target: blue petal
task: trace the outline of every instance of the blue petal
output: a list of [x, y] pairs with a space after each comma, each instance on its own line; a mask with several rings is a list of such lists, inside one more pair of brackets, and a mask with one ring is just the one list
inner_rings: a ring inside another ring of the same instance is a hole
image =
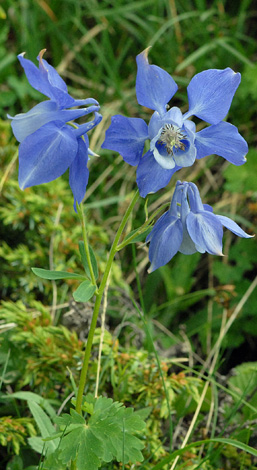
[[12, 119], [11, 127], [16, 138], [21, 143], [26, 137], [34, 132], [50, 120], [53, 112], [54, 114], [58, 108], [56, 101], [47, 100], [40, 103], [35, 106], [29, 111], [26, 113], [20, 113], [13, 117], [9, 115], [7, 115], [9, 119]]
[[[194, 144], [190, 143], [186, 151], [181, 150], [181, 149], [176, 151], [173, 156], [175, 163], [181, 167], [187, 167], [192, 166], [195, 161], [196, 157], [196, 148]], [[187, 143], [185, 140], [185, 144]]]
[[239, 73], [235, 73], [232, 69], [228, 68], [222, 70], [212, 69], [201, 72], [193, 77], [187, 89], [188, 93], [189, 109], [184, 118], [194, 115], [203, 120], [211, 124], [217, 124], [224, 119], [228, 112], [235, 92], [240, 83], [241, 77]]
[[175, 163], [181, 167], [187, 167], [192, 165], [195, 161], [197, 152], [196, 153], [196, 148], [194, 144], [195, 136], [195, 134], [188, 128], [186, 131], [186, 138], [183, 142], [185, 146], [186, 147], [184, 151], [182, 150], [177, 150], [174, 154], [173, 158], [174, 158]]
[[[173, 169], [177, 165], [184, 167], [190, 166], [194, 163], [196, 156], [196, 149], [194, 145], [195, 133], [190, 129], [194, 127], [187, 124], [191, 121], [186, 121], [183, 124], [182, 114], [178, 107], [173, 107], [161, 117], [158, 112], [155, 112], [152, 117], [149, 124], [149, 137], [151, 138], [150, 149], [153, 153], [156, 160], [164, 169]], [[173, 153], [168, 153], [166, 146], [160, 143], [159, 141], [163, 128], [166, 124], [171, 124], [179, 128], [179, 129], [185, 136], [184, 144], [185, 146], [185, 150], [175, 149]]]
[[183, 124], [183, 118], [181, 110], [177, 107], [173, 107], [163, 116], [163, 120], [168, 123], [174, 124], [179, 127], [182, 128]]
[[44, 125], [48, 122], [55, 121], [61, 121], [65, 123], [86, 115], [99, 109], [99, 106], [91, 106], [87, 108], [78, 109], [70, 110], [62, 110], [58, 109], [57, 102], [50, 100], [38, 104], [26, 113], [22, 113], [17, 115], [13, 117], [7, 116], [13, 120], [11, 125], [15, 136], [18, 141], [21, 142], [28, 136]]
[[239, 225], [229, 218], [224, 216], [218, 215], [217, 216], [222, 225], [229, 229], [231, 231], [235, 234], [240, 237], [247, 238], [251, 238], [255, 235], [250, 235], [245, 232], [241, 229]]
[[34, 88], [58, 103], [60, 107], [69, 107], [73, 105], [74, 99], [70, 97], [67, 91], [67, 87], [65, 83], [58, 74], [46, 61], [42, 61], [42, 56], [45, 50], [44, 50], [39, 54], [40, 68], [38, 68], [29, 60], [24, 58], [24, 53], [18, 55], [18, 58], [24, 70], [28, 80], [32, 87]]
[[152, 232], [147, 237], [146, 241], [150, 240], [149, 253], [149, 257], [151, 265], [148, 271], [150, 273], [162, 266], [168, 263], [172, 258], [178, 251], [182, 241], [183, 237], [183, 231], [182, 224], [181, 220], [175, 217], [170, 216], [170, 215], [167, 211], [157, 222], [154, 227]]
[[211, 206], [208, 204], [203, 204], [204, 211], [205, 210], [211, 212], [213, 212], [213, 210], [212, 206]]
[[155, 159], [152, 152], [148, 151], [141, 159], [137, 169], [137, 182], [139, 190], [141, 197], [146, 197], [147, 194], [151, 192], [154, 193], [160, 189], [165, 187], [169, 182], [172, 176], [180, 167], [175, 167], [174, 169], [170, 170], [165, 169], [160, 166]]
[[195, 133], [196, 129], [196, 126], [194, 122], [189, 120], [185, 120], [184, 123], [184, 125], [185, 129], [189, 129], [191, 132]]
[[148, 58], [148, 53], [149, 47], [136, 57], [138, 68], [136, 82], [136, 91], [138, 103], [143, 106], [158, 111], [161, 115], [166, 112], [166, 105], [176, 92], [178, 87], [173, 79], [166, 71], [155, 65], [149, 65]]
[[163, 226], [163, 222], [168, 223], [167, 220], [174, 218], [178, 219], [177, 218], [179, 217], [172, 217], [171, 214], [166, 211], [166, 212], [162, 214], [154, 225], [151, 231], [147, 236], [146, 239], [146, 243], [150, 242], [155, 235], [158, 231], [161, 226]]
[[153, 153], [154, 157], [156, 161], [163, 169], [170, 170], [174, 168], [175, 166], [175, 162], [173, 156], [167, 152], [166, 146], [162, 144], [158, 143], [158, 141], [161, 135], [162, 129], [163, 128], [161, 128], [156, 136], [151, 140], [150, 145], [150, 149]]
[[86, 136], [84, 135], [91, 130], [100, 123], [102, 119], [102, 115], [97, 112], [94, 112], [94, 119], [86, 123], [80, 125], [76, 124], [77, 128], [75, 129], [74, 130], [74, 134], [77, 138], [82, 136], [82, 135]]
[[188, 196], [191, 210], [194, 212], [200, 212], [204, 211], [204, 207], [201, 199], [199, 191], [197, 187], [194, 183], [190, 182], [189, 184], [188, 182]]
[[78, 143], [73, 129], [69, 126], [63, 125], [63, 122], [52, 122], [46, 124], [29, 136], [20, 144], [19, 151], [19, 184], [22, 189], [35, 185], [50, 182], [63, 174], [71, 164], [77, 153], [78, 147]]
[[205, 211], [196, 213], [190, 212], [186, 219], [186, 223], [189, 235], [197, 247], [199, 247], [201, 251], [206, 251], [211, 254], [220, 255], [222, 256], [222, 244], [223, 230], [222, 225], [218, 218], [215, 215], [208, 211]]
[[187, 229], [186, 226], [183, 230], [183, 239], [181, 244], [179, 250], [182, 254], [189, 255], [194, 253], [197, 252], [196, 246], [195, 245], [191, 238], [190, 237]]
[[129, 118], [118, 115], [114, 115], [111, 120], [111, 124], [109, 128], [106, 132], [105, 140], [101, 147], [103, 148], [113, 150], [120, 153], [125, 161], [131, 165], [134, 166], [138, 165], [139, 161], [144, 149], [145, 140], [148, 138], [148, 126], [141, 118]]
[[98, 101], [93, 98], [89, 98], [85, 99], [74, 99], [73, 102], [72, 106], [82, 106], [91, 104], [92, 105], [99, 105]]
[[183, 191], [184, 183], [182, 183], [179, 179], [176, 183], [172, 198], [169, 210], [169, 214], [174, 217], [180, 217], [180, 210], [177, 209], [181, 207], [181, 202], [182, 198], [181, 195], [181, 191]]
[[197, 158], [199, 159], [211, 154], [217, 154], [237, 166], [244, 164], [246, 160], [245, 156], [248, 151], [248, 146], [245, 140], [238, 132], [237, 128], [228, 122], [223, 122], [206, 128], [196, 134], [196, 139], [195, 143], [197, 150]]
[[74, 196], [74, 208], [76, 212], [76, 202], [81, 203], [84, 197], [89, 177], [89, 171], [87, 167], [88, 159], [88, 148], [89, 142], [87, 136], [85, 136], [85, 141], [81, 138], [78, 139], [78, 149], [77, 154], [70, 166], [69, 171], [69, 183]]
[[157, 111], [153, 113], [148, 126], [149, 138], [151, 140], [156, 136], [161, 128], [162, 127], [166, 124], [172, 124], [177, 126], [178, 127], [182, 128], [183, 124], [182, 114], [179, 108], [175, 107], [173, 107], [163, 115], [161, 116]]

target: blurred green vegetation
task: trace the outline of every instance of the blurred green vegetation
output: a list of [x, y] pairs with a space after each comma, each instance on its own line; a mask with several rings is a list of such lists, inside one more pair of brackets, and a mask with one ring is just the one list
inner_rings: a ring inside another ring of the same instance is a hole
[[[36, 278], [31, 271], [32, 266], [62, 270], [82, 270], [78, 254], [78, 245], [81, 235], [66, 174], [52, 183], [20, 191], [17, 181], [17, 145], [5, 116], [27, 111], [41, 99], [42, 95], [31, 88], [16, 57], [22, 51], [35, 63], [39, 50], [46, 48], [45, 58], [55, 67], [68, 84], [70, 94], [76, 98], [95, 97], [101, 105], [103, 121], [90, 135], [90, 147], [102, 156], [91, 158], [89, 183], [86, 199], [89, 237], [102, 272], [106, 259], [106, 253], [135, 185], [135, 169], [124, 163], [119, 155], [100, 149], [111, 115], [119, 113], [148, 120], [151, 112], [137, 104], [135, 92], [136, 55], [151, 44], [149, 61], [167, 70], [180, 86], [171, 104], [187, 109], [186, 87], [193, 75], [205, 69], [230, 67], [242, 74], [242, 81], [235, 95], [228, 117], [229, 122], [237, 126], [249, 145], [248, 161], [243, 167], [236, 167], [215, 156], [210, 156], [179, 172], [166, 189], [148, 197], [148, 210], [152, 211], [169, 200], [177, 177], [197, 182], [204, 202], [214, 206], [215, 212], [231, 217], [252, 235], [257, 231], [257, 194], [256, 185], [257, 163], [256, 120], [257, 76], [256, 5], [254, 1], [160, 0], [116, 1], [78, 0], [2, 0], [0, 10], [0, 189], [1, 196], [0, 227], [2, 242], [0, 246], [0, 295], [2, 299], [0, 331], [0, 379], [2, 394], [23, 390], [43, 394], [57, 409], [72, 392], [71, 373], [76, 380], [80, 366], [83, 338], [76, 337], [82, 328], [86, 332], [90, 314], [90, 304], [83, 324], [83, 314], [71, 302], [71, 295], [77, 286], [75, 281], [53, 283]], [[137, 243], [136, 260], [138, 281], [134, 271], [131, 245], [120, 253], [113, 267], [108, 298], [107, 325], [113, 337], [106, 331], [100, 384], [101, 392], [136, 408], [153, 406], [147, 425], [145, 463], [138, 466], [139, 470], [151, 469], [168, 451], [169, 435], [165, 396], [149, 339], [132, 301], [140, 303], [140, 280], [148, 327], [165, 370], [165, 380], [170, 396], [176, 448], [180, 447], [200, 396], [206, 376], [201, 374], [201, 367], [218, 339], [223, 319], [229, 319], [254, 280], [257, 261], [256, 239], [242, 240], [225, 230], [223, 258], [197, 254], [191, 256], [177, 255], [168, 265], [149, 275], [145, 272], [148, 266], [147, 249], [142, 243]], [[233, 437], [254, 446], [256, 441], [253, 422], [256, 418], [256, 390], [247, 384], [249, 369], [242, 363], [256, 360], [256, 324], [257, 298], [255, 290], [244, 304], [237, 318], [223, 339], [214, 377], [198, 419], [192, 442], [204, 435], [211, 407], [215, 414], [208, 434]], [[4, 437], [0, 441], [4, 463], [9, 470], [19, 470], [39, 463], [39, 457], [29, 447], [27, 439], [36, 431], [24, 402], [2, 400], [0, 424]], [[229, 470], [231, 461], [234, 470], [257, 469], [255, 459], [228, 446], [223, 449], [210, 446], [204, 453], [193, 449], [176, 468]], [[128, 228], [134, 229], [145, 220], [142, 200]], [[97, 342], [89, 381], [93, 392]], [[181, 362], [173, 364], [175, 358], [182, 358]], [[67, 317], [75, 321], [67, 325]]]

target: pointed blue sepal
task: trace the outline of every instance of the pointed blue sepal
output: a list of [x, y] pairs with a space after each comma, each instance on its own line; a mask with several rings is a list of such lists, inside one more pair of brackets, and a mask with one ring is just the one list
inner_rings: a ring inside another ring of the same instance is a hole
[[153, 110], [158, 111], [160, 115], [166, 112], [166, 106], [177, 90], [177, 85], [171, 76], [166, 71], [155, 65], [150, 65], [148, 61], [148, 55], [149, 47], [141, 53], [136, 58], [138, 70], [137, 69], [136, 87], [136, 91], [138, 103]]
[[61, 122], [52, 122], [46, 124], [22, 141], [19, 148], [19, 184], [21, 189], [40, 184], [49, 182], [57, 178], [63, 174], [71, 164], [77, 153], [78, 147], [78, 142], [73, 129], [69, 126], [65, 125]]
[[203, 120], [211, 124], [217, 124], [224, 119], [228, 112], [234, 95], [240, 83], [241, 79], [240, 73], [235, 73], [230, 67], [223, 70], [217, 69], [210, 69], [199, 73], [194, 76], [190, 82], [187, 89], [188, 93], [189, 109], [184, 118], [194, 115]]
[[87, 167], [88, 159], [88, 150], [89, 140], [86, 134], [82, 139], [81, 136], [78, 140], [78, 148], [77, 153], [71, 164], [69, 168], [69, 182], [74, 198], [74, 209], [77, 213], [76, 203], [80, 204], [82, 201], [85, 195], [89, 177], [89, 171]]
[[116, 115], [111, 118], [111, 124], [106, 132], [105, 139], [102, 145], [102, 148], [116, 151], [120, 153], [125, 161], [131, 165], [134, 166], [138, 165], [144, 149], [145, 142], [148, 137], [148, 126], [141, 118], [128, 118], [120, 115]]

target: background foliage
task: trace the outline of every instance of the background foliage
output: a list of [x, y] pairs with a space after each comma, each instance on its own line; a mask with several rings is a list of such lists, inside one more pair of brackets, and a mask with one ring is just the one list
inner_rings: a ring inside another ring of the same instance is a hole
[[[56, 409], [69, 406], [65, 400], [73, 391], [72, 383], [77, 377], [92, 307], [73, 303], [71, 294], [77, 286], [76, 281], [54, 282], [39, 280], [31, 271], [31, 266], [62, 270], [83, 270], [76, 250], [81, 236], [66, 175], [50, 184], [20, 191], [17, 181], [17, 146], [5, 115], [26, 111], [39, 101], [40, 95], [30, 87], [16, 57], [22, 50], [34, 62], [40, 49], [47, 48], [46, 57], [67, 82], [71, 94], [76, 98], [95, 97], [101, 104], [103, 120], [90, 136], [90, 147], [102, 156], [91, 158], [89, 187], [86, 197], [90, 239], [101, 269], [105, 262], [105, 246], [110, 243], [135, 186], [135, 170], [124, 163], [119, 155], [100, 150], [112, 114], [119, 113], [149, 119], [149, 111], [138, 106], [135, 95], [136, 55], [151, 44], [150, 61], [167, 70], [180, 86], [173, 103], [186, 111], [186, 87], [193, 75], [205, 69], [230, 67], [242, 74], [242, 82], [235, 96], [228, 118], [236, 125], [249, 144], [248, 163], [241, 167], [234, 167], [217, 156], [208, 157], [179, 173], [179, 178], [197, 182], [204, 202], [213, 205], [216, 212], [233, 218], [250, 233], [255, 233], [257, 213], [256, 188], [257, 156], [256, 135], [257, 66], [256, 61], [256, 5], [254, 1], [160, 0], [118, 1], [76, 0], [55, 1], [3, 0], [0, 7], [0, 139], [1, 199], [0, 216], [1, 326], [0, 381], [2, 394], [25, 391], [42, 395]], [[228, 231], [224, 237], [224, 259], [198, 254], [190, 256], [178, 255], [166, 266], [147, 276], [147, 248], [140, 242], [135, 253], [130, 245], [116, 260], [110, 281], [100, 385], [99, 392], [136, 409], [149, 408], [145, 434], [144, 462], [136, 464], [137, 469], [152, 469], [169, 451], [170, 429], [167, 392], [172, 413], [174, 447], [180, 448], [206, 381], [203, 366], [219, 336], [222, 323], [228, 320], [254, 280], [257, 261], [256, 240], [237, 239]], [[256, 447], [256, 376], [257, 298], [254, 292], [247, 300], [222, 341], [213, 377], [191, 438], [192, 443], [206, 436], [235, 437], [243, 443]], [[24, 399], [3, 399], [1, 403], [0, 430], [1, 459], [4, 468], [21, 470], [39, 463], [39, 454], [32, 450], [28, 440], [39, 431]], [[192, 449], [186, 453], [177, 468], [228, 469], [257, 468], [255, 458], [230, 446], [221, 447], [209, 444], [204, 450]], [[149, 211], [170, 200], [176, 177], [167, 188], [149, 197]], [[98, 345], [97, 340], [90, 372], [89, 391], [94, 392]], [[136, 228], [144, 219], [143, 200], [137, 208], [130, 229]], [[156, 362], [155, 351], [160, 356], [160, 368]], [[145, 309], [145, 321], [137, 312]]]

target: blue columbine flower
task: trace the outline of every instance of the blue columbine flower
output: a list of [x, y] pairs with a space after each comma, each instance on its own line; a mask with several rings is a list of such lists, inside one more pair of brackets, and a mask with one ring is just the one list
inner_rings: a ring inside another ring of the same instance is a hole
[[[229, 123], [223, 121], [230, 107], [235, 92], [240, 82], [240, 75], [229, 68], [224, 70], [212, 69], [201, 72], [193, 77], [187, 89], [188, 93], [189, 109], [183, 116], [179, 108], [175, 107], [168, 109], [168, 103], [176, 92], [178, 87], [172, 77], [164, 70], [155, 65], [148, 65], [148, 48], [137, 56], [137, 66], [136, 91], [138, 103], [154, 111], [148, 126], [141, 118], [129, 118], [118, 115], [113, 116], [102, 147], [120, 152], [124, 160], [132, 166], [137, 166], [137, 182], [141, 196], [145, 197], [149, 192], [154, 192], [166, 186], [175, 172], [182, 167], [191, 166], [197, 157], [199, 159], [211, 154], [218, 154], [237, 166], [245, 163], [248, 149], [247, 143], [239, 133], [236, 127]], [[199, 132], [196, 132], [196, 127], [193, 121], [188, 119], [193, 115], [211, 124]], [[150, 140], [150, 149], [143, 155], [146, 140]]]
[[[59, 177], [69, 168], [69, 181], [74, 197], [74, 205], [76, 209], [76, 202], [81, 203], [85, 193], [89, 174], [87, 166], [88, 155], [95, 155], [89, 148], [87, 133], [101, 121], [102, 117], [98, 112], [100, 108], [98, 103], [95, 99], [75, 100], [69, 94], [65, 83], [56, 71], [47, 61], [43, 59], [44, 49], [38, 55], [39, 67], [23, 57], [24, 53], [18, 55], [19, 60], [32, 87], [51, 99], [40, 103], [26, 113], [18, 114], [14, 117], [8, 116], [12, 121], [11, 125], [16, 139], [20, 142], [19, 151], [19, 184], [22, 189], [36, 185], [49, 182]], [[94, 119], [82, 125], [68, 125], [67, 123], [90, 113], [94, 113]], [[87, 108], [73, 109], [66, 108], [91, 105]]]
[[182, 182], [178, 181], [174, 193], [169, 210], [161, 216], [146, 239], [150, 243], [149, 250], [149, 257], [151, 264], [149, 272], [152, 272], [158, 268], [168, 263], [178, 251], [184, 254], [192, 254], [196, 252], [204, 253], [205, 252], [216, 255], [222, 255], [222, 248], [223, 226], [227, 228], [239, 237], [250, 238], [251, 236], [244, 232], [234, 221], [227, 217], [219, 215], [215, 215], [211, 206], [202, 203], [198, 189], [194, 183]]

